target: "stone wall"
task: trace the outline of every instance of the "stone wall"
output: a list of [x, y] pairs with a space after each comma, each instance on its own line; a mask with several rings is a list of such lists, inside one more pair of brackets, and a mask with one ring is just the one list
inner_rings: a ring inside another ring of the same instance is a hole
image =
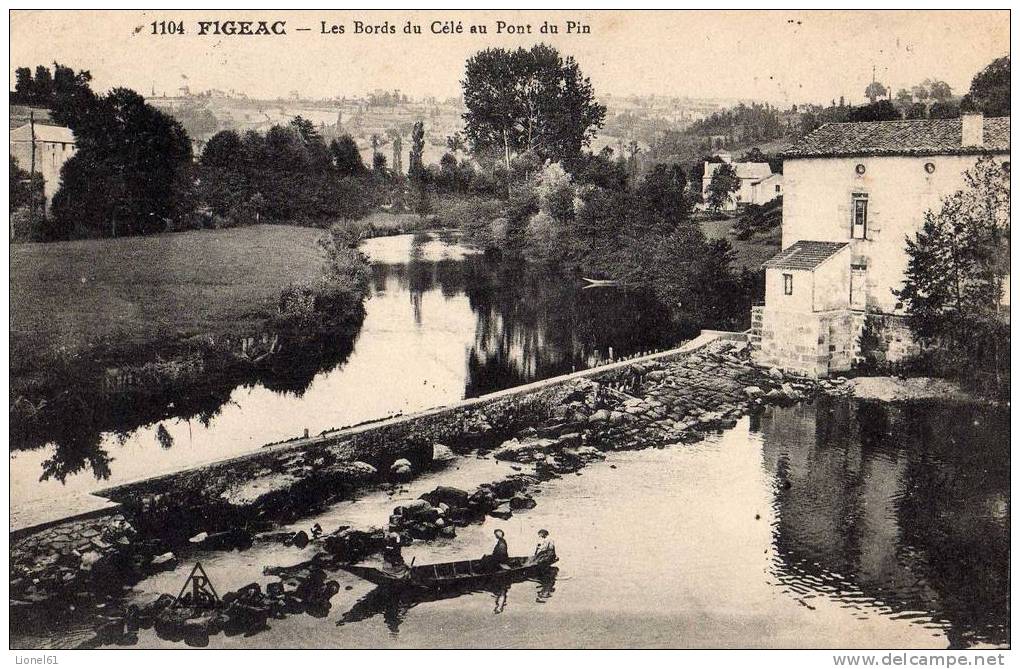
[[[758, 305], [752, 308], [752, 326], [749, 338], [753, 360], [758, 364], [813, 378], [818, 378], [850, 370], [861, 361], [860, 338], [867, 316], [865, 312], [845, 309], [808, 313], [785, 312]], [[905, 317], [891, 314], [873, 314], [880, 324], [881, 349], [878, 353], [878, 362], [894, 364], [917, 354], [921, 350], [914, 339]]]

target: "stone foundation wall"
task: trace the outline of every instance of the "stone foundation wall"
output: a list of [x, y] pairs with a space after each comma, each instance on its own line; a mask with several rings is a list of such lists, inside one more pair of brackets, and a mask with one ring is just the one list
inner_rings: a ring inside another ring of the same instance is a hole
[[[846, 309], [806, 313], [785, 312], [755, 305], [752, 309], [752, 326], [749, 338], [753, 360], [759, 365], [779, 368], [785, 371], [813, 378], [818, 378], [850, 370], [861, 361], [860, 339], [868, 313]], [[877, 356], [879, 364], [899, 362], [917, 354], [920, 350], [903, 315], [870, 314], [878, 321], [881, 343]]]
[[767, 308], [761, 308], [760, 315], [752, 314], [752, 358], [756, 364], [769, 367], [777, 367], [788, 372], [812, 378], [826, 376], [829, 370], [829, 330], [827, 322], [813, 314], [789, 313]]

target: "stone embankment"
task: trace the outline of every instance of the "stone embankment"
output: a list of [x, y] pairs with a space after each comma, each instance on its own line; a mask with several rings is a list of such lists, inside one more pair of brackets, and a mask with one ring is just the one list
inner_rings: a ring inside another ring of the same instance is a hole
[[[256, 455], [109, 490], [104, 493], [122, 504], [115, 514], [58, 524], [11, 540], [11, 614], [21, 624], [38, 615], [92, 616], [96, 644], [130, 643], [136, 629], [152, 626], [165, 638], [207, 643], [209, 633], [259, 630], [268, 618], [303, 612], [320, 615], [337, 589], [328, 571], [382, 550], [386, 530], [399, 536], [404, 543], [456, 537], [456, 528], [491, 515], [503, 519], [533, 507], [542, 481], [576, 471], [610, 451], [699, 441], [709, 432], [732, 427], [739, 417], [761, 404], [794, 402], [820, 390], [838, 391], [841, 380], [819, 384], [750, 365], [747, 342], [717, 340], [698, 348], [616, 365], [414, 416], [267, 448]], [[265, 539], [315, 547], [315, 557], [298, 567], [267, 570], [282, 577], [264, 591], [257, 583], [223, 596], [225, 606], [215, 612], [168, 607], [172, 600], [159, 598], [140, 608], [120, 605], [124, 590], [152, 573], [174, 568], [191, 550], [243, 549]], [[470, 452], [520, 464], [522, 472], [470, 491], [439, 487], [415, 503], [395, 508], [386, 528], [314, 528], [311, 536], [273, 533], [280, 524], [308, 517], [366, 485], [400, 482]]]

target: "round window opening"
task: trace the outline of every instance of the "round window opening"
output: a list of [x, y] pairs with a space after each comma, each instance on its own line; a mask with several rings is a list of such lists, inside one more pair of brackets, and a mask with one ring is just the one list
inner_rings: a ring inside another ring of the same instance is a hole
[[927, 162], [924, 167], [925, 171], [929, 174], [933, 173], [935, 171], [935, 167], [934, 163], [930, 162]]
[[859, 175], [863, 175], [866, 171], [865, 165], [861, 164], [857, 164], [855, 168], [855, 172]]

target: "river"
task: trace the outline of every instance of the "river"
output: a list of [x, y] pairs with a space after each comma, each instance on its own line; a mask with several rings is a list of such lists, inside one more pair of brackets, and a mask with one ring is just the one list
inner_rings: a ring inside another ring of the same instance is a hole
[[[404, 557], [419, 564], [478, 556], [491, 548], [493, 528], [505, 529], [512, 555], [530, 551], [538, 528], [550, 529], [560, 558], [556, 571], [543, 578], [444, 598], [377, 599], [368, 583], [341, 571], [333, 575], [342, 585], [324, 618], [300, 615], [270, 621], [270, 629], [249, 637], [212, 636], [211, 647], [476, 647], [634, 647], [927, 648], [1004, 646], [1009, 643], [1009, 412], [966, 405], [880, 404], [822, 397], [813, 403], [764, 409], [700, 443], [612, 454], [578, 473], [542, 484], [535, 509], [459, 529], [456, 538], [408, 546]], [[506, 463], [466, 456], [449, 469], [426, 474], [395, 493], [390, 489], [368, 490], [288, 529], [383, 524], [393, 506], [442, 484], [468, 488], [508, 473]], [[276, 544], [259, 544], [244, 552], [211, 552], [195, 555], [221, 593], [256, 580], [266, 583], [262, 567], [301, 563], [309, 552]], [[159, 592], [175, 592], [193, 567], [191, 558], [174, 571], [151, 576], [128, 596], [140, 600]], [[139, 634], [142, 647], [174, 646], [150, 631]], [[66, 643], [77, 636], [66, 632], [49, 642]]]
[[[132, 480], [165, 473], [257, 449], [264, 444], [398, 414], [421, 410], [590, 366], [609, 355], [619, 356], [669, 347], [697, 332], [679, 332], [671, 325], [664, 309], [645, 295], [612, 288], [586, 289], [576, 281], [541, 268], [496, 261], [461, 243], [453, 232], [375, 238], [366, 241], [363, 248], [372, 262], [372, 290], [364, 323], [348, 357], [313, 376], [298, 388], [278, 389], [257, 382], [236, 386], [224, 396], [216, 389], [211, 409], [196, 416], [187, 414], [156, 422], [127, 423], [131, 428], [80, 439], [86, 446], [52, 443], [34, 450], [13, 450], [10, 456], [11, 508], [49, 505], [47, 515], [59, 515], [64, 505], [74, 509], [77, 494]], [[76, 424], [54, 426], [57, 434], [75, 433], [87, 428]]]

